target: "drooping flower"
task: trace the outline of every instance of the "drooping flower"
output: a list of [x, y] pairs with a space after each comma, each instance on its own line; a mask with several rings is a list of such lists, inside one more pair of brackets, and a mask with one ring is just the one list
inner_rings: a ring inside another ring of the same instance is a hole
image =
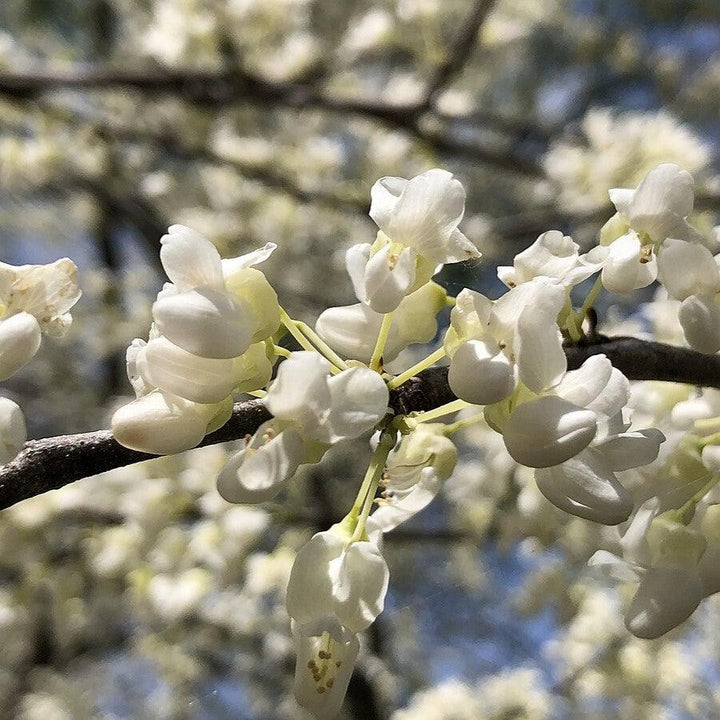
[[370, 429], [386, 414], [389, 390], [379, 374], [362, 367], [351, 368], [331, 377], [329, 361], [312, 352], [295, 352], [280, 365], [276, 379], [270, 384], [263, 402], [274, 417], [260, 427], [246, 447], [230, 459], [218, 478], [218, 491], [229, 502], [262, 502], [275, 496], [302, 463], [317, 462], [330, 445], [342, 439], [356, 437]]
[[382, 499], [377, 501], [380, 507], [371, 515], [373, 527], [381, 532], [388, 532], [418, 513], [433, 500], [454, 470], [457, 460], [457, 448], [444, 432], [445, 425], [440, 424], [424, 423], [418, 425], [410, 434], [403, 436], [398, 447], [391, 452], [387, 460], [382, 483], [383, 488]]
[[371, 625], [383, 609], [389, 578], [388, 567], [377, 546], [371, 541], [351, 541], [343, 527], [335, 526], [328, 531], [317, 533], [299, 552], [293, 566], [288, 584], [286, 604], [296, 644], [297, 658], [294, 692], [299, 704], [312, 712], [319, 718], [332, 718], [340, 709], [359, 648], [357, 634]]

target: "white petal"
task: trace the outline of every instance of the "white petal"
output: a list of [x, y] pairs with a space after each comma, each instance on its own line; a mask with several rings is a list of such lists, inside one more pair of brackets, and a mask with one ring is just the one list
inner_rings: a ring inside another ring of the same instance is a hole
[[342, 625], [354, 633], [364, 630], [372, 623], [383, 610], [389, 579], [389, 571], [386, 563], [375, 543], [367, 542], [353, 542], [341, 556], [333, 590], [335, 601], [336, 614]]
[[342, 538], [330, 531], [316, 533], [299, 551], [291, 571], [287, 589], [286, 604], [288, 614], [297, 622], [304, 625], [313, 621], [315, 618], [335, 614], [335, 581], [330, 562], [341, 557], [346, 546]]
[[635, 189], [621, 188], [616, 188], [608, 190], [611, 201], [615, 206], [618, 212], [626, 217], [630, 216], [629, 215], [632, 201], [635, 193]]
[[638, 582], [640, 575], [637, 569], [625, 560], [605, 550], [599, 550], [594, 553], [588, 561], [588, 566], [600, 568], [608, 577], [625, 582]]
[[345, 259], [346, 269], [352, 282], [356, 297], [361, 302], [367, 302], [367, 294], [365, 284], [365, 273], [370, 255], [371, 246], [369, 243], [352, 245], [346, 252]]
[[578, 454], [591, 442], [597, 432], [596, 413], [583, 409], [556, 396], [545, 396], [517, 406], [510, 416], [503, 430], [503, 437], [507, 450], [516, 462], [530, 467], [541, 468], [559, 464]]
[[209, 421], [215, 413], [215, 406], [207, 405], [200, 405], [171, 394], [155, 391], [119, 408], [112, 417], [111, 427], [116, 440], [123, 446], [142, 452], [161, 455], [178, 453], [194, 447], [203, 439]]
[[350, 368], [327, 380], [331, 399], [331, 411], [326, 425], [327, 433], [322, 432], [315, 435], [316, 439], [330, 443], [346, 438], [356, 437], [373, 428], [386, 414], [389, 400], [388, 387], [379, 374], [366, 368]]
[[536, 470], [535, 477], [538, 488], [548, 500], [564, 511], [574, 515], [606, 525], [616, 525], [628, 519], [633, 509], [633, 500], [600, 456], [593, 452], [585, 451], [557, 466]]
[[198, 403], [217, 403], [230, 395], [235, 384], [232, 359], [210, 359], [197, 356], [179, 347], [165, 338], [161, 337], [149, 342], [138, 359], [138, 365], [141, 375], [150, 385]]
[[703, 586], [696, 568], [681, 569], [677, 568], [651, 568], [642, 579], [625, 617], [625, 624], [629, 631], [639, 638], [648, 639], [657, 638], [679, 625], [692, 614], [703, 597]]
[[419, 473], [414, 473], [417, 479], [409, 490], [389, 499], [376, 510], [371, 517], [379, 530], [384, 533], [390, 531], [422, 510], [435, 498], [442, 487], [444, 481], [441, 475], [432, 467], [423, 467]]
[[21, 409], [15, 402], [5, 397], [0, 397], [0, 466], [12, 461], [17, 454], [21, 451], [27, 439], [25, 419]]
[[326, 359], [313, 352], [302, 351], [293, 353], [280, 364], [276, 378], [270, 385], [264, 402], [268, 409], [276, 418], [296, 423], [307, 433], [314, 436], [326, 422], [330, 412], [332, 401], [328, 384], [329, 374], [329, 364]]
[[255, 503], [264, 502], [275, 497], [294, 474], [304, 458], [304, 443], [298, 432], [291, 427], [276, 433], [274, 419], [262, 424], [247, 447], [231, 457], [219, 474], [217, 480], [217, 489], [221, 496], [229, 502], [238, 503]]
[[363, 303], [359, 303], [355, 305], [329, 308], [322, 312], [316, 322], [316, 330], [320, 337], [335, 350], [346, 357], [356, 359], [366, 363], [370, 361], [375, 344], [382, 322], [382, 316]]
[[7, 312], [24, 311], [35, 316], [44, 333], [58, 337], [63, 335], [69, 326], [71, 318], [65, 316], [82, 294], [78, 286], [77, 267], [69, 258], [63, 258], [47, 265], [30, 265], [13, 268], [14, 279], [11, 286], [11, 296], [7, 300]]
[[415, 280], [416, 252], [410, 248], [406, 248], [401, 251], [400, 255], [391, 260], [390, 253], [391, 245], [386, 245], [373, 256], [369, 260], [365, 269], [364, 281], [365, 285], [367, 302], [374, 311], [382, 314], [394, 311], [403, 299]]
[[[453, 262], [478, 256], [477, 250], [462, 237], [457, 236], [451, 237], [464, 213], [465, 193], [461, 183], [446, 171], [437, 169], [422, 174], [410, 180], [388, 216], [377, 216], [384, 221], [378, 225], [391, 240], [413, 248], [420, 254], [436, 262]], [[455, 252], [459, 249], [463, 257], [455, 257]]]
[[[515, 256], [513, 264], [512, 273], [508, 273], [504, 268], [498, 268], [498, 276], [510, 287], [520, 283], [529, 281], [538, 276], [548, 277], [560, 281], [564, 281], [579, 264], [578, 245], [569, 237], [558, 231], [554, 230], [542, 234], [530, 247]], [[592, 270], [582, 269], [587, 272], [586, 278], [592, 274]]]
[[635, 232], [632, 231], [614, 241], [610, 247], [609, 252], [602, 271], [602, 282], [604, 287], [612, 292], [621, 293], [627, 293], [651, 284], [657, 276], [657, 262], [654, 256], [647, 262], [641, 262], [640, 250], [641, 246], [639, 238]]
[[682, 302], [678, 312], [678, 317], [688, 344], [697, 351], [708, 354], [714, 354], [720, 350], [720, 305], [714, 296], [691, 295]]
[[24, 366], [36, 354], [41, 342], [41, 330], [38, 322], [32, 314], [21, 312], [0, 321], [0, 380], [7, 379]]
[[280, 325], [280, 312], [277, 295], [264, 274], [255, 268], [244, 268], [226, 280], [226, 289], [228, 293], [241, 307], [245, 317], [244, 323], [251, 328], [252, 334], [251, 342], [255, 343], [263, 341], [269, 338], [277, 331]]
[[399, 199], [408, 184], [408, 180], [397, 177], [387, 176], [378, 180], [371, 189], [371, 204], [369, 215], [380, 228], [387, 226]]
[[611, 437], [594, 447], [595, 451], [602, 454], [604, 460], [612, 471], [616, 472], [646, 465], [654, 461], [658, 456], [660, 445], [666, 438], [662, 432], [654, 428], [644, 430], [622, 433]]
[[562, 336], [556, 322], [557, 316], [565, 300], [565, 293], [563, 288], [559, 286], [538, 294], [537, 301], [532, 307], [527, 307], [520, 313], [515, 335], [514, 348], [520, 378], [526, 386], [534, 392], [539, 393], [559, 383], [567, 369], [567, 361], [562, 345]]
[[579, 369], [568, 372], [558, 385], [556, 391], [559, 396], [580, 407], [584, 407], [607, 417], [614, 417], [627, 403], [630, 396], [630, 389], [629, 382], [621, 372], [613, 367], [605, 355], [594, 355], [586, 360]]
[[168, 234], [162, 237], [160, 255], [161, 262], [169, 278], [182, 292], [203, 286], [214, 286], [221, 289], [223, 282], [223, 278], [220, 255], [214, 245], [199, 233], [187, 227], [180, 225], [174, 225], [169, 228]]
[[509, 396], [513, 391], [515, 384], [513, 365], [504, 354], [483, 341], [472, 340], [460, 344], [453, 356], [449, 367], [448, 380], [451, 389], [458, 398], [479, 405], [485, 405], [497, 402]]
[[222, 259], [221, 263], [223, 276], [226, 281], [232, 280], [235, 275], [242, 270], [265, 262], [277, 248], [277, 244], [272, 242], [267, 242], [263, 247], [235, 258]]
[[660, 218], [667, 213], [671, 213], [681, 218], [688, 216], [692, 213], [694, 198], [694, 181], [689, 172], [680, 169], [676, 164], [665, 163], [657, 166], [647, 174], [634, 193], [631, 206], [631, 222], [638, 217], [649, 218], [656, 217]]
[[667, 239], [662, 245], [658, 254], [658, 278], [668, 292], [670, 296], [681, 301], [692, 295], [715, 294], [720, 288], [720, 274], [710, 251], [698, 243], [674, 239]]
[[[307, 710], [320, 720], [331, 720], [340, 712], [359, 650], [359, 640], [354, 634], [341, 641], [331, 637], [308, 635], [293, 622], [293, 633], [295, 640], [297, 659], [295, 672], [294, 695], [299, 705]], [[323, 674], [313, 668], [326, 669]]]
[[158, 331], [172, 342], [193, 354], [209, 358], [222, 359], [235, 357], [245, 352], [251, 343], [253, 330], [250, 319], [243, 302], [227, 294], [206, 287], [172, 295], [161, 294], [153, 305], [152, 312]]

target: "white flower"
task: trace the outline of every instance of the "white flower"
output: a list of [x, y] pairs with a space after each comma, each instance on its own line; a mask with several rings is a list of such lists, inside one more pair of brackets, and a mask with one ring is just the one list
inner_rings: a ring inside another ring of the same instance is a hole
[[[366, 363], [370, 361], [384, 316], [374, 311], [366, 304], [360, 303], [349, 306], [328, 308], [320, 315], [316, 323], [316, 331], [332, 348], [343, 355]], [[435, 316], [445, 304], [446, 291], [434, 282], [428, 282], [416, 291], [404, 298], [393, 315], [390, 333], [383, 354], [383, 359], [386, 364], [395, 359], [402, 350], [412, 343], [430, 342], [437, 332], [437, 322]]]
[[451, 389], [461, 399], [477, 404], [492, 404], [509, 396], [515, 388], [517, 377], [533, 392], [540, 393], [557, 384], [565, 373], [567, 365], [557, 318], [566, 301], [565, 288], [545, 278], [538, 277], [517, 286], [493, 303], [479, 293], [464, 289], [458, 296], [451, 315], [451, 325], [444, 342], [447, 353], [451, 359], [448, 378]]
[[130, 349], [130, 362], [135, 364], [131, 374], [141, 378], [145, 387], [154, 387], [198, 403], [220, 403], [234, 391], [243, 392], [260, 388], [271, 379], [272, 365], [264, 342], [251, 345], [243, 355], [234, 358], [218, 359], [201, 357], [190, 353], [161, 336], [152, 339], [146, 344], [136, 340]]
[[270, 243], [258, 250], [233, 259], [222, 260], [214, 245], [198, 233], [184, 226], [174, 225], [161, 240], [161, 261], [172, 283], [165, 286], [153, 306], [153, 315], [158, 331], [176, 345], [197, 356], [215, 359], [226, 359], [242, 355], [251, 344], [265, 340], [276, 331], [280, 323], [277, 297], [262, 273], [250, 267], [267, 259], [276, 246]]
[[610, 198], [618, 212], [636, 232], [646, 234], [652, 242], [661, 242], [667, 238], [694, 240], [698, 239], [698, 232], [687, 222], [686, 217], [692, 213], [694, 200], [694, 182], [691, 175], [674, 164], [666, 163], [659, 165], [648, 173], [636, 189], [617, 188], [609, 190]]
[[25, 420], [21, 409], [15, 402], [5, 397], [0, 397], [0, 465], [6, 464], [13, 460], [23, 447], [27, 439]]
[[155, 390], [118, 409], [114, 414], [111, 421], [111, 429], [116, 440], [123, 446], [142, 452], [161, 455], [178, 453], [195, 447], [205, 435], [225, 423], [232, 412], [232, 398], [228, 397], [224, 402], [212, 404], [200, 404], [166, 392]]
[[637, 233], [633, 229], [615, 240], [608, 246], [597, 246], [584, 256], [584, 261], [595, 266], [602, 266], [601, 278], [604, 287], [612, 292], [625, 293], [648, 286], [656, 279], [658, 271], [657, 266], [657, 261], [649, 246], [643, 246]]
[[342, 529], [336, 526], [329, 531], [317, 533], [298, 553], [288, 581], [286, 605], [292, 621], [298, 654], [295, 679], [295, 696], [299, 703], [320, 718], [332, 718], [340, 709], [358, 649], [356, 634], [367, 628], [382, 611], [389, 580], [389, 569], [376, 545], [369, 541], [348, 542]]
[[230, 502], [262, 502], [275, 496], [302, 463], [318, 461], [329, 445], [342, 439], [356, 437], [373, 427], [386, 413], [389, 398], [387, 387], [379, 374], [362, 367], [350, 368], [330, 378], [328, 361], [312, 352], [295, 352], [280, 365], [276, 379], [271, 383], [263, 401], [274, 418], [261, 426], [247, 446], [231, 458], [218, 476], [218, 492]]
[[688, 344], [697, 351], [708, 354], [713, 354], [720, 351], [720, 307], [716, 295], [691, 295], [683, 301], [678, 312], [678, 318]]
[[36, 354], [41, 342], [41, 332], [56, 337], [64, 335], [72, 322], [68, 311], [77, 301], [81, 295], [77, 282], [77, 268], [71, 260], [64, 258], [47, 265], [28, 265], [16, 267], [0, 262], [0, 380], [7, 379], [25, 365]]
[[370, 215], [390, 242], [414, 249], [416, 253], [435, 263], [452, 263], [480, 257], [480, 253], [457, 227], [464, 214], [465, 192], [462, 184], [447, 171], [434, 169], [408, 180], [396, 177], [384, 177], [376, 182], [371, 191], [371, 204]]
[[348, 632], [338, 640], [326, 632], [318, 635], [312, 634], [293, 620], [291, 626], [296, 652], [296, 666], [293, 692], [298, 704], [312, 713], [320, 720], [332, 720], [340, 711], [349, 683], [359, 651], [359, 641], [357, 635]]
[[415, 282], [416, 273], [417, 255], [412, 248], [406, 247], [395, 253], [391, 244], [386, 244], [379, 248], [375, 253], [371, 254], [372, 245], [366, 244], [352, 246], [346, 253], [346, 266], [358, 300], [368, 305], [374, 312], [382, 314], [394, 311], [401, 302]]
[[535, 477], [538, 488], [548, 500], [566, 512], [607, 525], [617, 524], [627, 519], [633, 509], [632, 498], [614, 473], [650, 463], [656, 458], [665, 436], [656, 429], [628, 432], [629, 425], [622, 421], [622, 411], [629, 398], [629, 382], [603, 354], [590, 357], [578, 370], [568, 372], [558, 385], [552, 389], [555, 394], [542, 396], [516, 405], [500, 429], [508, 452], [518, 463], [536, 468]]
[[514, 257], [513, 266], [500, 266], [497, 270], [498, 276], [503, 283], [511, 288], [540, 276], [549, 278], [567, 287], [576, 285], [589, 277], [600, 268], [581, 262], [578, 251], [579, 247], [571, 238], [556, 230], [551, 230], [540, 235], [532, 245]]
[[46, 265], [28, 265], [16, 267], [0, 262], [0, 316], [7, 318], [18, 312], [26, 312], [33, 316], [38, 322], [43, 333], [56, 337], [64, 335], [70, 325], [72, 319], [68, 312], [74, 305], [81, 295], [77, 280], [77, 266], [66, 257]]
[[454, 444], [444, 433], [444, 425], [440, 424], [422, 423], [408, 435], [403, 436], [399, 445], [388, 457], [382, 483], [384, 488], [382, 500], [377, 501], [380, 506], [371, 516], [373, 527], [384, 533], [389, 531], [419, 512], [431, 502], [454, 470], [457, 460], [457, 450]]
[[692, 614], [705, 594], [698, 564], [705, 550], [706, 542], [702, 534], [665, 516], [656, 516], [658, 500], [649, 500], [638, 510], [620, 542], [623, 552], [623, 559], [604, 551], [598, 551], [590, 559], [589, 564], [602, 567], [611, 576], [624, 581], [641, 581], [625, 615], [625, 626], [637, 637], [648, 639], [659, 637], [684, 621]]

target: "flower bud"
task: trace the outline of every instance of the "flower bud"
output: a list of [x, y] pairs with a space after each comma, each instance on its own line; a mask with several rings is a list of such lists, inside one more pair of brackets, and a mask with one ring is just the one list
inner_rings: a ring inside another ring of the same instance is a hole
[[0, 380], [6, 380], [25, 365], [36, 354], [41, 342], [41, 330], [38, 321], [30, 314], [26, 312], [21, 312], [0, 321]]
[[27, 440], [25, 419], [21, 409], [17, 404], [8, 398], [0, 397], [0, 465], [8, 464], [20, 451]]

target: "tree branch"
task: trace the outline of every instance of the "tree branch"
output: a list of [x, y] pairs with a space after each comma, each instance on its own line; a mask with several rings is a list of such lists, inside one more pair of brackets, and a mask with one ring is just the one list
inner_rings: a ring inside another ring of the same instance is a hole
[[[426, 129], [421, 121], [427, 110], [426, 101], [399, 104], [370, 98], [348, 98], [333, 96], [312, 84], [300, 82], [273, 82], [239, 68], [205, 72], [189, 70], [126, 70], [111, 68], [74, 68], [64, 71], [0, 72], [0, 94], [20, 100], [34, 100], [44, 93], [62, 89], [93, 90], [131, 89], [145, 94], [170, 95], [194, 104], [209, 107], [226, 107], [239, 103], [253, 103], [266, 107], [282, 107], [296, 109], [312, 109], [367, 118], [410, 133], [418, 140], [438, 150], [494, 166], [507, 171], [539, 177], [543, 175], [540, 164], [510, 149], [501, 151], [474, 140], [468, 141], [460, 137], [449, 137], [446, 132], [433, 132]], [[454, 71], [455, 63], [442, 72], [450, 77]]]
[[423, 105], [428, 108], [435, 102], [437, 98], [461, 71], [467, 63], [478, 36], [479, 31], [498, 0], [477, 0], [474, 6], [448, 50], [444, 61], [436, 68], [435, 72], [428, 85]]
[[[66, 485], [77, 480], [119, 467], [150, 459], [154, 456], [124, 448], [115, 441], [109, 430], [29, 441], [24, 449], [11, 463], [0, 469], [0, 510], [20, 501]], [[600, 336], [591, 342], [566, 348], [569, 369], [577, 369], [590, 355], [605, 354], [630, 380], [657, 380], [720, 388], [720, 355], [705, 355], [689, 349], [627, 337], [608, 338]], [[447, 367], [429, 368], [390, 393], [390, 406], [396, 414], [427, 411], [456, 399], [447, 384]], [[271, 416], [259, 399], [236, 403], [230, 421], [220, 429], [204, 438], [200, 445], [205, 446], [242, 438], [252, 433]]]

